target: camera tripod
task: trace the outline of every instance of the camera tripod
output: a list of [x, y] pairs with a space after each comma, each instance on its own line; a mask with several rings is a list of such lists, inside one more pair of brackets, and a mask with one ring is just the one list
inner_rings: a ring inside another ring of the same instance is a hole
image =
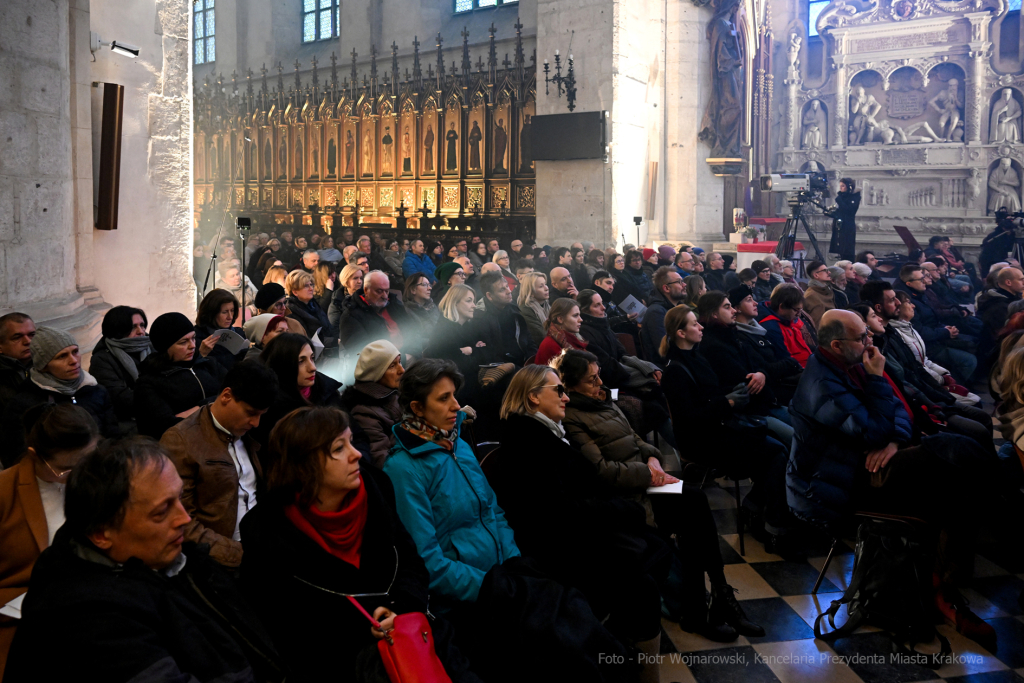
[[825, 207], [815, 202], [805, 193], [800, 193], [795, 197], [791, 197], [787, 200], [790, 205], [791, 213], [787, 220], [781, 237], [778, 242], [775, 253], [780, 259], [789, 259], [793, 255], [798, 227], [802, 225], [805, 233], [817, 256], [818, 260], [825, 262], [825, 258], [819, 246], [816, 238], [802, 213], [803, 208], [806, 203], [811, 203], [824, 209]]

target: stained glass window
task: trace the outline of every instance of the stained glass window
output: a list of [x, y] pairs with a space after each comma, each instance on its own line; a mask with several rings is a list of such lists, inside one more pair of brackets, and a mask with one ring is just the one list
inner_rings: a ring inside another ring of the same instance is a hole
[[194, 21], [193, 29], [194, 35], [194, 64], [201, 64], [214, 62], [216, 57], [215, 36], [215, 17], [214, 8], [215, 0], [196, 0], [193, 5]]
[[455, 13], [460, 13], [470, 11], [474, 9], [479, 9], [495, 7], [502, 5], [516, 4], [519, 0], [455, 0], [454, 9]]
[[823, 9], [829, 4], [829, 0], [813, 0], [808, 3], [808, 36], [818, 36], [817, 28], [816, 26], [818, 17]]
[[1009, 0], [1009, 4], [1008, 11], [1020, 11], [1022, 8], [1022, 4], [1021, 0]]
[[302, 41], [306, 43], [338, 37], [340, 32], [340, 17], [339, 0], [303, 0], [303, 32]]

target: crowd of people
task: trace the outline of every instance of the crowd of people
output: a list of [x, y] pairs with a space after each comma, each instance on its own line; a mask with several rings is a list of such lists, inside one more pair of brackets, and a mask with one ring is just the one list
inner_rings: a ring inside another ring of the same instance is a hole
[[[88, 676], [103, 680], [368, 681], [386, 678], [380, 647], [413, 622], [452, 681], [556, 680], [658, 681], [662, 617], [716, 642], [763, 636], [726, 580], [715, 520], [700, 481], [722, 476], [753, 481], [739, 512], [751, 534], [784, 557], [804, 556], [843, 533], [856, 510], [921, 517], [941, 532], [933, 580], [936, 615], [988, 648], [997, 647], [995, 630], [971, 611], [959, 590], [970, 580], [979, 520], [1014, 509], [1024, 477], [1024, 271], [1004, 254], [988, 263], [984, 281], [944, 236], [897, 268], [885, 271], [870, 251], [836, 263], [806, 262], [801, 283], [793, 263], [770, 256], [738, 272], [731, 256], [688, 246], [603, 251], [586, 242], [551, 249], [520, 239], [397, 240], [344, 228], [338, 235], [260, 234], [247, 248], [245, 273], [230, 238], [196, 249], [197, 278], [208, 254], [217, 251], [216, 286], [201, 298], [195, 321], [173, 310], [154, 317], [127, 305], [108, 310], [87, 372], [75, 337], [15, 312], [0, 318], [0, 546], [0, 601], [23, 616], [0, 616], [0, 676], [10, 683]], [[968, 387], [987, 376], [1006, 444], [996, 451], [991, 417]]]

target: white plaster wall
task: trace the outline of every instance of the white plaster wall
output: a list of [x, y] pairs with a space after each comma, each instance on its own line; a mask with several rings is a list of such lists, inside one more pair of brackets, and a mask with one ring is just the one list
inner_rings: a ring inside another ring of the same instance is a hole
[[722, 228], [723, 180], [714, 176], [705, 161], [710, 151], [708, 146], [696, 138], [712, 87], [709, 44], [705, 36], [706, 26], [711, 17], [711, 9], [695, 7], [689, 0], [669, 0], [667, 12], [668, 17], [667, 86], [666, 98], [667, 114], [666, 141], [666, 233], [670, 241], [687, 240], [709, 248], [712, 241], [723, 241]]
[[[191, 138], [191, 93], [189, 36], [191, 4], [188, 0], [92, 0], [90, 7], [91, 26], [106, 42], [115, 38], [141, 47], [138, 59], [128, 59], [103, 48], [92, 65], [92, 80], [125, 85], [120, 180], [120, 200], [117, 231], [93, 231], [95, 283], [108, 303], [141, 306], [152, 319], [164, 312], [175, 310], [192, 316], [195, 308], [195, 289], [191, 274], [192, 265]], [[92, 98], [94, 168], [98, 168], [102, 107], [102, 89], [95, 88]]]
[[0, 3], [0, 312], [16, 307], [31, 311], [30, 303], [76, 297], [74, 214], [71, 129], [68, 0], [5, 0]]

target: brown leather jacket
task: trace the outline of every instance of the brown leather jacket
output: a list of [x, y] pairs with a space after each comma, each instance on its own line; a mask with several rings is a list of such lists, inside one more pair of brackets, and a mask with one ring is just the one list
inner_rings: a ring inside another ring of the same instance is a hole
[[[211, 557], [223, 566], [236, 567], [241, 563], [242, 545], [232, 538], [237, 520], [238, 491], [239, 485], [237, 470], [228, 449], [231, 438], [215, 427], [208, 404], [166, 431], [160, 441], [167, 450], [183, 482], [182, 503], [192, 519], [185, 529], [185, 541], [209, 544]], [[263, 479], [257, 454], [260, 446], [246, 435], [242, 441], [259, 482]]]

